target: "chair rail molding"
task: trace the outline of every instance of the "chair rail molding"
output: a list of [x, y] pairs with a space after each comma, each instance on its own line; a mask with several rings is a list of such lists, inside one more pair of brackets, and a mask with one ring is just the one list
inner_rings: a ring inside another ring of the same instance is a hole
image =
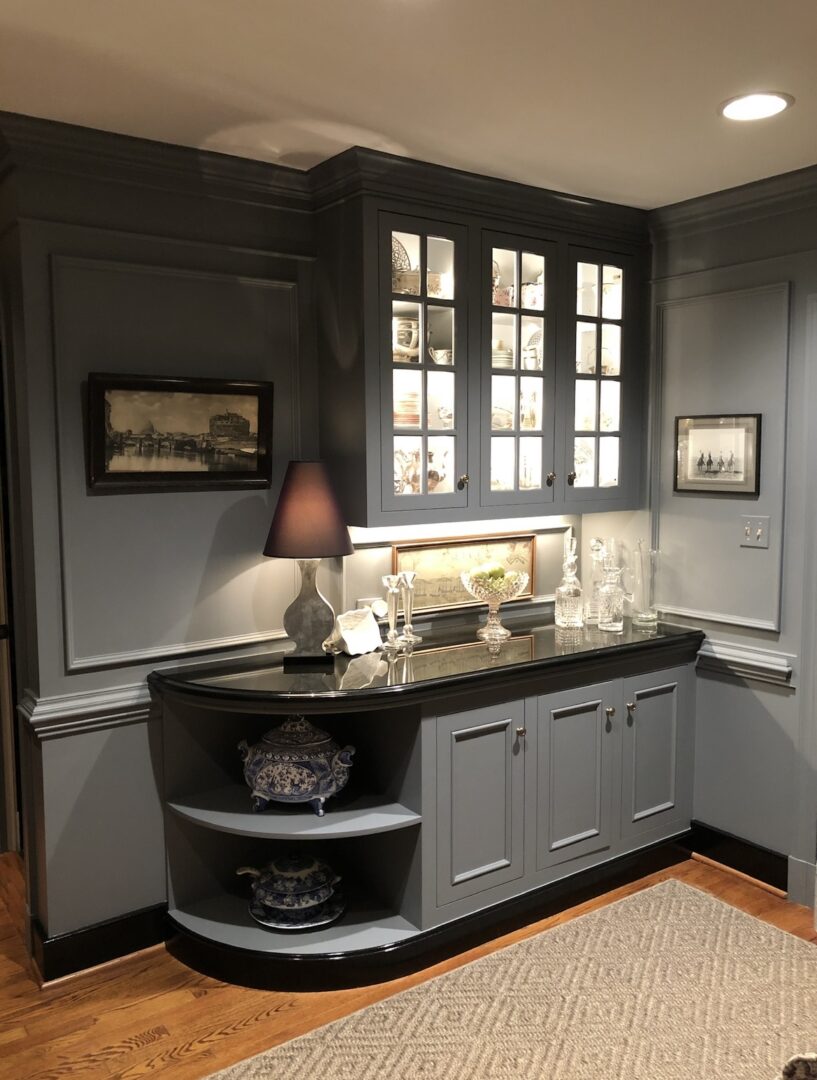
[[709, 670], [778, 685], [794, 687], [793, 678], [797, 659], [795, 655], [760, 648], [743, 643], [739, 644], [706, 638], [699, 650], [697, 668], [701, 670]]
[[40, 742], [63, 736], [145, 722], [150, 719], [151, 699], [147, 684], [142, 682], [112, 689], [95, 690], [43, 697], [38, 697], [30, 688], [24, 691], [18, 705], [18, 713], [36, 740]]

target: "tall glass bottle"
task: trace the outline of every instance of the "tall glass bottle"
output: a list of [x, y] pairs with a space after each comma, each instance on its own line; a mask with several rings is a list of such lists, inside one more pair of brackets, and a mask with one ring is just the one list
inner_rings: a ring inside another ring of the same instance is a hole
[[601, 538], [595, 537], [590, 540], [590, 552], [591, 556], [590, 577], [585, 597], [584, 618], [585, 625], [595, 627], [598, 623], [598, 590], [603, 580], [603, 562], [606, 552], [605, 541]]
[[555, 609], [555, 623], [557, 628], [564, 629], [580, 629], [583, 625], [583, 596], [581, 584], [577, 576], [577, 558], [575, 554], [575, 539], [566, 550], [563, 571], [564, 575], [561, 584], [556, 588]]
[[613, 556], [607, 555], [604, 561], [604, 580], [599, 589], [599, 617], [598, 624], [599, 630], [609, 632], [621, 632], [623, 628], [625, 591], [621, 583], [622, 568], [615, 565]]

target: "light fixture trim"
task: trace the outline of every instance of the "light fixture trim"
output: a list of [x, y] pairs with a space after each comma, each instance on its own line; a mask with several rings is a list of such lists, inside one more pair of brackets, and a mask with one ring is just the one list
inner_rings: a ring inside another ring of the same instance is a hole
[[718, 109], [719, 114], [728, 119], [740, 122], [745, 122], [768, 118], [779, 114], [792, 106], [795, 102], [795, 98], [790, 94], [779, 91], [756, 91], [749, 93], [736, 95], [723, 102]]

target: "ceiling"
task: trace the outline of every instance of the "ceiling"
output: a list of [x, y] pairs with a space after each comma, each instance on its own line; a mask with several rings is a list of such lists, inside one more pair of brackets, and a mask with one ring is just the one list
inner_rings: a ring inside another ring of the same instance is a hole
[[[304, 168], [355, 144], [559, 190], [650, 208], [817, 163], [817, 3], [813, 0], [503, 0], [102, 0], [0, 0], [0, 109]], [[776, 118], [749, 124], [727, 123], [715, 111], [725, 98], [754, 89], [784, 90], [797, 98], [796, 107]]]

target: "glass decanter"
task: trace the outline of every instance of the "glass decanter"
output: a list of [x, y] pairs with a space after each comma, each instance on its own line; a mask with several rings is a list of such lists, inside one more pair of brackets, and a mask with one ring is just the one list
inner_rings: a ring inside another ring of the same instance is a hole
[[590, 575], [585, 602], [584, 613], [584, 621], [586, 626], [596, 626], [598, 622], [598, 590], [603, 580], [603, 563], [607, 550], [604, 540], [598, 536], [590, 540], [590, 552], [591, 556]]
[[563, 578], [561, 584], [557, 587], [555, 597], [555, 623], [557, 628], [566, 629], [580, 629], [583, 625], [583, 596], [581, 584], [577, 576], [576, 539], [571, 539], [565, 550], [565, 560], [563, 564]]
[[621, 583], [622, 568], [616, 565], [612, 556], [606, 555], [604, 562], [604, 579], [599, 588], [599, 610], [598, 627], [600, 631], [621, 633], [623, 627], [625, 591]]

